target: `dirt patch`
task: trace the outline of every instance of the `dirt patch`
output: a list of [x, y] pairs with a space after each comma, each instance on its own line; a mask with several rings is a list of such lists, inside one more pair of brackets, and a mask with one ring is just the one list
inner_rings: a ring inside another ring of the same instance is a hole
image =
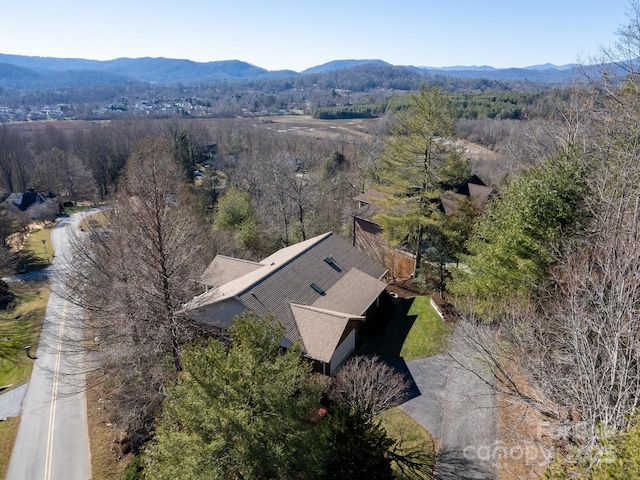
[[[530, 407], [514, 401], [511, 397], [503, 394], [497, 394], [498, 418], [498, 434], [499, 442], [495, 451], [499, 454], [497, 459], [498, 463], [499, 480], [533, 480], [541, 478], [550, 462], [552, 441], [549, 434], [549, 425], [542, 415]], [[513, 376], [520, 390], [533, 394], [520, 376]]]
[[28, 236], [31, 232], [45, 228], [50, 225], [44, 222], [41, 221], [37, 222], [33, 222], [28, 225], [22, 230], [18, 232], [12, 234], [7, 237], [6, 243], [10, 250], [14, 253], [18, 253], [23, 250], [25, 242]]
[[109, 403], [106, 390], [96, 374], [91, 374], [88, 380], [88, 384], [93, 386], [87, 390], [87, 410], [90, 446], [91, 452], [92, 476], [93, 480], [114, 480], [122, 478], [122, 473], [127, 464], [133, 459], [133, 455], [129, 451], [126, 441], [128, 437], [125, 433], [119, 430], [117, 426], [110, 421]]
[[418, 296], [427, 295], [431, 295], [431, 291], [420, 287], [414, 284], [411, 279], [400, 281], [396, 281], [388, 284], [387, 291], [393, 295], [391, 296], [396, 296], [400, 298], [408, 298]]

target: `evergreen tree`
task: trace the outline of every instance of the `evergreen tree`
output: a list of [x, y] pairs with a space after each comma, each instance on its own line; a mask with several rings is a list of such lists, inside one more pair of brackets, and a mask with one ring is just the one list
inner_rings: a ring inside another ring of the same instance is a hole
[[235, 320], [230, 330], [230, 347], [216, 340], [186, 349], [183, 355], [183, 368], [176, 386], [170, 389], [155, 440], [147, 449], [148, 465], [145, 469], [146, 477], [155, 479], [251, 478], [313, 478], [323, 464], [308, 420], [319, 407], [321, 392], [309, 383], [310, 365], [302, 359], [300, 348], [296, 345], [281, 353], [280, 342], [284, 333], [283, 327], [270, 321], [260, 321], [249, 314]]
[[528, 302], [553, 263], [556, 251], [561, 241], [569, 238], [585, 221], [584, 203], [586, 192], [586, 168], [571, 148], [539, 165], [516, 176], [498, 198], [490, 204], [467, 245], [470, 254], [462, 257], [465, 268], [455, 270], [449, 288], [452, 293], [456, 294], [460, 305], [466, 300], [474, 311], [487, 319], [495, 319], [506, 304], [514, 305], [519, 301]]
[[443, 185], [455, 183], [467, 178], [470, 173], [468, 162], [462, 151], [452, 140], [455, 115], [448, 95], [436, 87], [430, 88], [423, 87], [417, 94], [412, 94], [410, 106], [398, 114], [390, 127], [391, 133], [380, 159], [380, 184], [376, 187], [386, 194], [382, 202], [383, 210], [374, 219], [381, 225], [389, 242], [395, 246], [405, 244], [415, 255], [417, 269], [420, 265], [421, 254], [425, 241], [442, 229], [445, 218], [438, 201], [443, 192]]

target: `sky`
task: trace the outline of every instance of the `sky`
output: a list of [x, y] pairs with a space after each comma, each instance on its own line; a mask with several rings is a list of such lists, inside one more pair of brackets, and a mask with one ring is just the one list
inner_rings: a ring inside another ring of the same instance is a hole
[[380, 59], [395, 65], [434, 66], [492, 66], [497, 68], [522, 67], [547, 63], [558, 65], [589, 62], [604, 48], [614, 46], [617, 30], [627, 23], [625, 14], [631, 4], [626, 0], [279, 0], [0, 0], [0, 53], [34, 56], [105, 60], [123, 57], [160, 57], [186, 59], [201, 62], [224, 60], [241, 60], [269, 70], [286, 69], [299, 71], [337, 59]]

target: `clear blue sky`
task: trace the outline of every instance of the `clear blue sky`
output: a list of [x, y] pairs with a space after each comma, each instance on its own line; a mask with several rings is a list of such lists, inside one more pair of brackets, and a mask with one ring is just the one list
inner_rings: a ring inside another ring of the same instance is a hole
[[585, 63], [602, 48], [615, 43], [615, 31], [626, 22], [627, 0], [287, 0], [0, 0], [0, 53], [39, 56], [85, 58], [103, 60], [121, 57], [153, 57], [184, 58], [200, 62], [239, 59], [270, 70], [289, 69], [298, 71], [336, 59], [381, 59], [396, 65], [436, 66], [471, 65], [490, 65], [496, 67], [522, 67], [549, 62], [559, 65], [581, 61]]

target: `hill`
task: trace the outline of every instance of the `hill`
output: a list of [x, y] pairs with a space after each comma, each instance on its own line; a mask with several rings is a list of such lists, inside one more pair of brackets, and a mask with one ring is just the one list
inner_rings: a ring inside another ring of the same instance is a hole
[[301, 74], [325, 73], [333, 71], [342, 70], [362, 65], [378, 65], [391, 66], [391, 64], [381, 60], [336, 60], [317, 66], [309, 68], [301, 72]]
[[[47, 89], [99, 84], [123, 84], [129, 82], [145, 82], [165, 85], [188, 84], [203, 82], [261, 80], [278, 79], [352, 71], [365, 74], [392, 72], [395, 77], [402, 71], [429, 77], [438, 76], [462, 79], [485, 79], [493, 81], [525, 81], [552, 84], [563, 84], [572, 80], [573, 72], [571, 66], [558, 67], [548, 64], [523, 68], [498, 69], [488, 66], [462, 66], [438, 68], [429, 67], [395, 66], [379, 59], [367, 60], [336, 60], [307, 69], [300, 73], [290, 70], [272, 71], [238, 60], [215, 61], [202, 63], [183, 59], [153, 58], [121, 58], [105, 61], [81, 59], [39, 57], [0, 54], [0, 86], [30, 90]], [[340, 85], [335, 86], [341, 88], [347, 88]]]

